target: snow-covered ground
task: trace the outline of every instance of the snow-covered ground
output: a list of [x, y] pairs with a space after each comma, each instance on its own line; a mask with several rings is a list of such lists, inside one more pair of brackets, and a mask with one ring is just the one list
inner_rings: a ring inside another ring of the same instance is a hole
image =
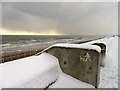
[[[109, 38], [105, 38], [100, 40], [93, 41], [90, 43], [100, 42], [104, 42], [109, 46], [110, 44], [110, 47], [106, 49], [110, 49], [109, 50], [107, 54], [106, 55], [105, 63], [105, 67], [101, 67], [100, 76], [100, 81], [99, 88], [118, 88], [118, 37], [114, 37]], [[73, 78], [70, 76], [65, 74], [60, 70], [59, 78], [56, 82], [56, 83], [51, 86], [50, 88], [95, 88], [92, 85], [85, 83]]]
[[[0, 64], [0, 88], [5, 87], [3, 88], [14, 87], [12, 88], [16, 87], [33, 88], [31, 87], [38, 88], [45, 87], [57, 79], [57, 80], [54, 84], [49, 87], [52, 88], [93, 88], [95, 87], [91, 85], [80, 81], [68, 75], [63, 73], [60, 68], [61, 67], [57, 68], [58, 67], [58, 63], [56, 58], [51, 55], [50, 55], [46, 53], [41, 54], [43, 55], [38, 56], [34, 56], [28, 57], [23, 59], [5, 63], [4, 64]], [[113, 37], [109, 38], [105, 38], [101, 40], [97, 40], [93, 42], [98, 42], [102, 41], [107, 42], [108, 46], [110, 46], [110, 47], [106, 49], [109, 49], [105, 59], [105, 67], [101, 67], [100, 74], [100, 81], [99, 88], [118, 88], [118, 37]], [[58, 76], [59, 73], [59, 78]], [[1, 82], [2, 80], [2, 84]]]
[[100, 83], [99, 87], [102, 88], [118, 88], [118, 37], [113, 37], [115, 38], [112, 38], [111, 44], [108, 52], [106, 56], [105, 63], [105, 67], [103, 67], [105, 68], [101, 67], [100, 78]]
[[2, 83], [0, 83], [1, 89], [2, 87], [5, 88], [44, 88], [46, 87], [53, 82], [58, 78], [58, 59], [51, 55], [47, 53], [42, 53], [41, 55], [37, 56], [33, 56], [25, 58], [24, 58], [20, 60], [13, 61], [2, 64], [0, 64], [0, 70], [2, 70], [2, 72], [0, 72], [0, 75], [2, 75], [2, 78], [0, 78], [0, 81], [2, 81]]

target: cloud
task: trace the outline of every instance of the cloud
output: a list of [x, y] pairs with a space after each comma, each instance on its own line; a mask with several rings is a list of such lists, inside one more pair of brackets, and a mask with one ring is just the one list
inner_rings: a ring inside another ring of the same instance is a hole
[[113, 3], [107, 2], [108, 3], [88, 2], [83, 3], [81, 2], [37, 2], [3, 2], [2, 6], [3, 11], [2, 9], [3, 28], [9, 29], [14, 31], [18, 31], [35, 32], [49, 32], [53, 30], [54, 30], [59, 33], [74, 35], [102, 35], [113, 34], [117, 34], [118, 31], [117, 27], [118, 19], [117, 7], [117, 3]]

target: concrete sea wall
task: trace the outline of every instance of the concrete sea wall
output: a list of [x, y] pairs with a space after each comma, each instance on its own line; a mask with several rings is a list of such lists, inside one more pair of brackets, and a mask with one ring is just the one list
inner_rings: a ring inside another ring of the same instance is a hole
[[100, 77], [100, 62], [101, 56], [100, 52], [98, 52], [95, 50], [84, 49], [82, 48], [83, 49], [79, 48], [71, 48], [57, 47], [53, 47], [47, 50], [46, 51], [46, 52], [51, 54], [52, 55], [53, 55], [58, 58], [60, 66], [62, 71], [67, 74], [70, 75], [75, 78], [84, 82], [90, 83], [91, 84], [97, 88], [98, 88]]

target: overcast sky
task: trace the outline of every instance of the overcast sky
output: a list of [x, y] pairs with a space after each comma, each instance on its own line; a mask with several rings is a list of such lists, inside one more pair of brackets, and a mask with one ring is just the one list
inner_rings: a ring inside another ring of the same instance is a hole
[[117, 34], [118, 32], [118, 3], [112, 2], [102, 2], [104, 3], [96, 2], [8, 2], [3, 2], [2, 5], [2, 18], [3, 34], [24, 34], [22, 33], [29, 34], [57, 34], [55, 35], [59, 34], [78, 35], [110, 35]]

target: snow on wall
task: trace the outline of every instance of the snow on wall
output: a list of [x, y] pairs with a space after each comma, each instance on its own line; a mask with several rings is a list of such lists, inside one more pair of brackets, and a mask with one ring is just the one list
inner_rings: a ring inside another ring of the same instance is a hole
[[106, 45], [106, 51], [108, 52], [110, 48], [112, 40], [113, 40], [113, 37], [108, 37], [110, 38], [107, 37], [102, 39], [92, 41], [90, 42], [84, 43], [80, 45], [87, 45], [91, 44], [89, 45], [96, 43], [102, 43]]
[[[58, 47], [71, 48], [78, 48], [91, 50], [95, 50], [100, 53], [101, 52], [101, 48], [98, 46], [91, 45], [85, 44], [87, 45], [81, 44], [73, 44], [61, 43], [57, 43], [59, 44], [55, 44], [47, 48], [40, 52], [41, 53], [53, 47]], [[38, 52], [38, 54], [39, 54], [39, 53]]]
[[[37, 54], [39, 54], [53, 47], [60, 47], [73, 48], [83, 48], [97, 50], [95, 51], [101, 52], [101, 48], [98, 46], [94, 46], [91, 44], [98, 43], [104, 43], [106, 46], [106, 50], [108, 51], [111, 45], [111, 44], [113, 37], [109, 37], [109, 39], [107, 36], [106, 38], [98, 39], [100, 40], [95, 40], [81, 44], [72, 44], [62, 43], [58, 43], [51, 46], [45, 49], [39, 53]], [[91, 45], [93, 46], [90, 46]]]
[[2, 66], [2, 74], [3, 78], [2, 76], [3, 82], [3, 88], [35, 88], [33, 87], [40, 88], [45, 88], [49, 84], [55, 81], [58, 77], [58, 62], [57, 58], [56, 58], [53, 56], [47, 53], [42, 53], [41, 55], [37, 56], [33, 56], [21, 59], [21, 60], [14, 61], [5, 63], [0, 66], [0, 69]]

